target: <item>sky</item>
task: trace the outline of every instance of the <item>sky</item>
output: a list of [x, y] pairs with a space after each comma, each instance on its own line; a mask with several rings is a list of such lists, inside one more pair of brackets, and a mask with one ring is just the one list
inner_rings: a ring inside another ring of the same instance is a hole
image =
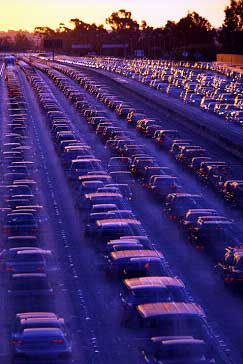
[[70, 18], [78, 18], [89, 23], [105, 24], [105, 19], [114, 11], [121, 9], [125, 9], [132, 12], [132, 17], [139, 22], [144, 19], [151, 26], [158, 27], [166, 24], [167, 20], [172, 20], [177, 21], [186, 15], [188, 11], [196, 11], [202, 16], [207, 18], [213, 26], [218, 27], [223, 23], [225, 6], [229, 4], [231, 0], [121, 0], [40, 0], [0, 0], [0, 30], [19, 29], [33, 31], [35, 26], [48, 26], [54, 29], [58, 28], [60, 22], [64, 22], [67, 27], [71, 26], [69, 22]]

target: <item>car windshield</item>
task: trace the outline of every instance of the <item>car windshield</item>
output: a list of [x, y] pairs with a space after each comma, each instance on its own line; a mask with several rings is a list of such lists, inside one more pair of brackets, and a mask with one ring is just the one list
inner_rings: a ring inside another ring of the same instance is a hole
[[178, 344], [171, 347], [169, 347], [156, 351], [155, 356], [157, 359], [161, 359], [163, 360], [168, 359], [172, 360], [173, 359], [188, 359], [186, 360], [204, 359], [205, 357], [205, 349], [203, 345]]
[[24, 279], [19, 278], [21, 279], [14, 279], [13, 286], [13, 290], [29, 290], [27, 291], [35, 290], [49, 289], [48, 283], [46, 279], [28, 279], [22, 278]]
[[7, 224], [12, 225], [19, 224], [23, 224], [34, 225], [35, 223], [33, 216], [29, 215], [15, 214], [17, 215], [12, 216], [8, 216], [7, 220]]

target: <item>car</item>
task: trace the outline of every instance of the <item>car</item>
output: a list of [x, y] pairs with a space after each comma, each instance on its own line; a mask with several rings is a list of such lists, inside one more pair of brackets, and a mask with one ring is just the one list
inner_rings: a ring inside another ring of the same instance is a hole
[[106, 267], [107, 275], [109, 278], [118, 277], [125, 279], [126, 278], [132, 278], [146, 276], [154, 276], [156, 275], [163, 276], [167, 275], [162, 253], [152, 250], [146, 249], [142, 250], [129, 250], [110, 252], [108, 259], [108, 264]]
[[153, 137], [157, 144], [162, 147], [164, 148], [168, 148], [169, 149], [173, 143], [173, 140], [177, 138], [178, 138], [178, 131], [176, 130], [169, 130], [163, 129], [165, 130], [160, 130], [156, 131]]
[[64, 334], [67, 335], [67, 331], [65, 326], [64, 319], [53, 315], [49, 315], [47, 313], [44, 317], [44, 315], [38, 315], [30, 317], [26, 316], [21, 318], [17, 318], [15, 321], [14, 328], [11, 334], [11, 344], [15, 344], [17, 340], [19, 340], [22, 334], [25, 329], [34, 328], [52, 328], [50, 327], [58, 328], [63, 331]]
[[225, 200], [239, 207], [242, 207], [243, 205], [243, 180], [227, 180], [222, 184], [221, 188], [221, 192], [223, 193]]
[[233, 286], [241, 287], [243, 283], [243, 250], [241, 246], [237, 247], [232, 247], [228, 246], [227, 248], [226, 246], [224, 257], [222, 261], [218, 262], [218, 263], [215, 267], [222, 277], [225, 283], [225, 284]]
[[185, 289], [183, 282], [177, 278], [173, 277], [159, 276], [151, 276], [147, 277], [142, 277], [126, 279], [123, 282], [124, 287], [122, 292], [120, 296], [125, 308], [131, 308], [136, 306], [140, 304], [148, 303], [163, 302], [186, 302], [187, 300]]
[[38, 248], [26, 247], [16, 248], [12, 248], [1, 253], [1, 257], [3, 260], [3, 270], [10, 273], [26, 273], [43, 272], [48, 271], [50, 272], [55, 270], [55, 261], [53, 253], [49, 250], [45, 250]]
[[95, 226], [93, 230], [93, 235], [94, 233], [96, 237], [96, 241], [98, 244], [98, 248], [102, 243], [106, 243], [110, 240], [119, 238], [125, 235], [143, 235], [144, 231], [141, 222], [133, 217], [127, 218], [116, 218], [96, 220]]
[[195, 194], [191, 194], [179, 192], [180, 193], [172, 193], [168, 195], [167, 196], [165, 202], [165, 211], [167, 215], [170, 220], [176, 220], [181, 221], [186, 212], [190, 209], [199, 208], [204, 208], [204, 202], [201, 195]]
[[90, 171], [95, 170], [97, 171], [102, 170], [101, 162], [100, 159], [94, 158], [78, 158], [80, 159], [76, 159], [72, 160], [71, 164], [70, 169], [68, 172], [69, 177], [73, 180], [78, 178], [78, 176], [82, 175]]
[[86, 194], [93, 193], [97, 191], [100, 188], [104, 187], [104, 182], [97, 180], [92, 180], [88, 181], [85, 181], [78, 185], [78, 191], [80, 192], [81, 196], [84, 196]]
[[169, 336], [155, 336], [150, 338], [145, 348], [142, 352], [144, 358], [147, 364], [157, 364], [161, 363], [166, 364], [205, 364], [216, 363], [214, 356], [210, 347], [205, 341], [201, 339], [197, 339], [192, 336], [180, 336], [173, 335]]
[[206, 208], [208, 209], [189, 209], [185, 214], [182, 220], [181, 221], [182, 228], [186, 231], [184, 232], [190, 233], [190, 229], [191, 231], [195, 225], [196, 224], [199, 217], [204, 216], [215, 216], [218, 214], [216, 210], [214, 209], [210, 209]]
[[19, 273], [17, 274], [12, 274], [9, 287], [8, 294], [13, 297], [22, 296], [27, 296], [29, 299], [29, 295], [34, 296], [42, 296], [47, 297], [53, 295], [53, 290], [49, 284], [47, 275], [44, 273]]
[[207, 327], [207, 323], [205, 319], [205, 314], [202, 308], [198, 305], [194, 303], [176, 302], [157, 302], [155, 303], [150, 303], [137, 305], [135, 311], [131, 313], [131, 319], [127, 322], [127, 326], [138, 329], [136, 334], [144, 337], [145, 334], [148, 337], [160, 335], [167, 336], [192, 336], [198, 339], [206, 339], [208, 335]]
[[134, 215], [131, 210], [121, 210], [116, 209], [116, 210], [107, 211], [95, 213], [90, 213], [88, 217], [88, 221], [85, 227], [85, 232], [91, 235], [93, 235], [97, 234], [97, 221], [99, 221], [111, 219], [111, 220], [115, 219], [119, 219], [134, 218]]
[[159, 176], [165, 175], [165, 174], [173, 176], [173, 172], [170, 168], [166, 167], [157, 166], [157, 167], [152, 166], [152, 167], [149, 166], [145, 168], [144, 173], [142, 179], [142, 183], [144, 187], [148, 187], [150, 182], [151, 182], [151, 177], [156, 175]]
[[126, 201], [123, 197], [121, 193], [115, 192], [95, 192], [93, 193], [85, 194], [83, 200], [82, 207], [88, 210], [92, 209], [92, 205], [101, 204], [115, 204], [121, 209], [127, 208], [126, 207]]
[[168, 194], [179, 192], [183, 189], [182, 188], [177, 177], [164, 174], [166, 175], [154, 176], [153, 180], [150, 179], [149, 189], [153, 192], [156, 198], [160, 200], [164, 200]]
[[24, 329], [23, 331], [16, 341], [12, 345], [12, 353], [14, 360], [44, 360], [46, 361], [50, 360], [54, 360], [58, 363], [65, 363], [71, 359], [72, 349], [72, 343], [63, 332], [63, 331], [57, 328], [49, 327], [51, 328], [32, 328]]
[[215, 216], [203, 216], [198, 218], [196, 224], [191, 230], [191, 242], [199, 249], [206, 249], [212, 252], [217, 258], [222, 258], [223, 252], [225, 248], [229, 245], [235, 245], [236, 241], [235, 237], [233, 233], [233, 222], [226, 218], [222, 216]]
[[23, 213], [19, 212], [17, 213], [13, 213], [7, 214], [6, 221], [4, 222], [3, 229], [3, 233], [6, 235], [21, 235], [19, 234], [25, 235], [23, 234], [28, 235], [37, 234], [39, 230], [38, 224], [33, 215], [34, 214], [28, 213]]

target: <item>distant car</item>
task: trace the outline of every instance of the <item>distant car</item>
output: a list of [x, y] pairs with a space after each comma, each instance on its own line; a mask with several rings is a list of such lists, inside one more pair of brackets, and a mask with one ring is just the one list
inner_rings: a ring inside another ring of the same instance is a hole
[[91, 209], [93, 205], [100, 204], [115, 204], [121, 209], [126, 209], [127, 204], [121, 193], [115, 192], [95, 192], [93, 193], [85, 194], [83, 199], [82, 208], [89, 209]]
[[78, 177], [79, 176], [84, 174], [88, 172], [88, 171], [97, 170], [102, 170], [102, 168], [100, 162], [102, 162], [98, 159], [94, 158], [82, 158], [84, 159], [79, 158], [81, 159], [76, 159], [72, 160], [70, 168], [68, 172], [69, 177], [73, 180], [77, 179]]
[[186, 233], [190, 233], [190, 232], [196, 224], [199, 217], [204, 216], [217, 215], [217, 211], [213, 209], [189, 209], [186, 213], [181, 221], [181, 224]]
[[220, 273], [225, 283], [225, 284], [234, 286], [235, 285], [239, 286], [237, 287], [242, 287], [243, 283], [243, 251], [242, 247], [227, 247], [225, 251], [224, 257], [223, 261], [217, 264], [216, 267], [217, 269]]
[[203, 216], [198, 218], [196, 225], [191, 230], [191, 240], [198, 248], [202, 249], [206, 249], [210, 251], [218, 258], [222, 257], [225, 248], [229, 245], [235, 245], [235, 238], [233, 232], [233, 223], [226, 218], [219, 216]]
[[243, 180], [226, 180], [221, 187], [221, 191], [223, 194], [226, 201], [228, 201], [233, 204], [236, 205], [241, 208], [243, 205]]
[[150, 190], [154, 193], [155, 197], [161, 200], [164, 200], [168, 194], [178, 192], [182, 190], [182, 188], [177, 177], [172, 176], [168, 175], [163, 175], [159, 176], [155, 176], [152, 183], [149, 186]]
[[166, 197], [165, 206], [165, 211], [169, 218], [168, 219], [181, 221], [182, 220], [185, 213], [190, 209], [199, 208], [203, 208], [204, 206], [204, 202], [201, 195], [184, 193], [171, 193]]
[[97, 220], [94, 228], [94, 232], [96, 236], [96, 241], [98, 242], [98, 246], [111, 240], [112, 239], [116, 239], [122, 236], [127, 235], [144, 235], [144, 230], [142, 226], [141, 222], [133, 217], [129, 218], [121, 218], [105, 219]]

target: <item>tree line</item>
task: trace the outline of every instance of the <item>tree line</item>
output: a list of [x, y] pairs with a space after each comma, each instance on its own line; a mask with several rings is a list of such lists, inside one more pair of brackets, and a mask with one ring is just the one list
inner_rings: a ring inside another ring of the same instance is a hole
[[[59, 28], [55, 30], [45, 26], [37, 26], [34, 31], [35, 35], [38, 36], [40, 41], [36, 44], [21, 33], [16, 35], [15, 42], [11, 49], [22, 51], [29, 49], [44, 49], [44, 39], [62, 39], [63, 46], [61, 51], [70, 54], [102, 54], [132, 57], [139, 51], [141, 55], [151, 58], [171, 58], [195, 60], [211, 60], [215, 58], [215, 54], [219, 52], [232, 53], [242, 53], [243, 49], [243, 0], [231, 0], [229, 5], [225, 9], [225, 17], [222, 26], [218, 29], [213, 28], [209, 21], [195, 12], [188, 12], [188, 14], [177, 22], [168, 20], [165, 26], [156, 28], [151, 27], [143, 20], [140, 25], [132, 16], [131, 12], [124, 9], [113, 12], [106, 20], [106, 24], [109, 26], [110, 30], [105, 29], [104, 25], [89, 24], [77, 18], [70, 19], [70, 27], [67, 27], [64, 23], [60, 23]], [[3, 42], [6, 48], [6, 39], [0, 37], [0, 49]]]

